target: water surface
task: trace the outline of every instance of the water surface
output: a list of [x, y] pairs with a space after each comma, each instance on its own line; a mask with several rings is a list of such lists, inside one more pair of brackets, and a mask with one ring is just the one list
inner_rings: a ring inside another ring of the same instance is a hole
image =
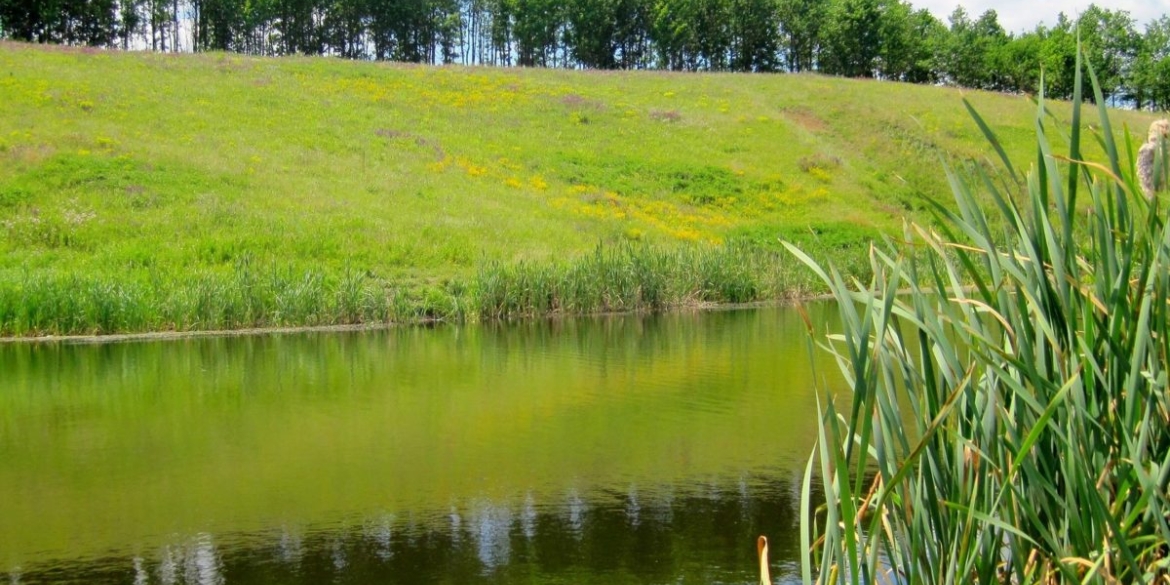
[[[794, 310], [783, 308], [461, 327], [415, 328], [355, 333], [317, 333], [98, 345], [0, 345], [0, 574], [14, 583], [755, 583], [755, 536], [770, 535], [777, 581], [795, 580], [800, 477], [815, 434], [815, 397], [803, 321]], [[825, 322], [828, 306], [809, 307], [815, 323]]]

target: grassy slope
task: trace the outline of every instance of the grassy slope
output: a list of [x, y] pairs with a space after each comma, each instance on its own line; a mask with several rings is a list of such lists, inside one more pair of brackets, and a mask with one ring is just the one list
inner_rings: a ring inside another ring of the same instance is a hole
[[[548, 261], [584, 255], [599, 244], [638, 240], [669, 248], [693, 242], [724, 243], [742, 239], [770, 247], [777, 237], [820, 231], [828, 248], [899, 227], [902, 215], [922, 207], [921, 195], [947, 193], [936, 152], [958, 159], [986, 156], [986, 143], [961, 106], [958, 90], [800, 75], [710, 75], [423, 67], [293, 58], [275, 60], [216, 54], [192, 56], [90, 52], [0, 44], [0, 281], [14, 291], [37, 279], [104, 278], [105, 282], [172, 283], [239, 272], [242, 263], [261, 265], [291, 283], [310, 271], [330, 283], [349, 273], [391, 287], [456, 289], [487, 262]], [[1021, 97], [968, 93], [1016, 161], [1030, 161], [1030, 102]], [[1118, 112], [1119, 121], [1144, 129], [1147, 117]], [[79, 324], [71, 329], [160, 328], [158, 323], [107, 327]], [[37, 328], [0, 323], [0, 333]], [[211, 326], [194, 321], [162, 327]], [[43, 302], [24, 292], [26, 303]]]

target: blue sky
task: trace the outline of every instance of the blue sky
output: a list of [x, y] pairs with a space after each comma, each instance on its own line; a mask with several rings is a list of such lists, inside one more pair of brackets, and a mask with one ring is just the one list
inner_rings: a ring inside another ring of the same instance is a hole
[[[1062, 11], [1072, 17], [1086, 9], [1093, 2], [1086, 0], [1056, 0], [1046, 1], [1024, 0], [910, 0], [916, 8], [927, 8], [946, 23], [948, 17], [957, 5], [961, 4], [973, 18], [977, 17], [988, 9], [993, 9], [997, 11], [1000, 24], [1008, 31], [1013, 33], [1032, 29], [1040, 21], [1050, 25]], [[1127, 10], [1137, 21], [1139, 30], [1143, 30], [1145, 23], [1162, 15], [1170, 12], [1170, 0], [1100, 0], [1095, 3], [1104, 8], [1115, 10]]]

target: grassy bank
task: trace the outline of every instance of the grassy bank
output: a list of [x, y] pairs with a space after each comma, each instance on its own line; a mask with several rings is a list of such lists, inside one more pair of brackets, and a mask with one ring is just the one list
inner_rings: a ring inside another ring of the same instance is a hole
[[[300, 272], [244, 260], [225, 272], [200, 271], [179, 276], [156, 271], [139, 280], [112, 275], [28, 274], [0, 285], [0, 334], [12, 336], [29, 334], [52, 335], [130, 332], [222, 330], [371, 323], [470, 320], [657, 310], [717, 303], [746, 303], [805, 296], [820, 290], [810, 273], [780, 254], [747, 245], [713, 245], [670, 248], [631, 244], [597, 247], [594, 251], [563, 261], [486, 262], [468, 279], [421, 287], [395, 286], [365, 272], [347, 269], [338, 276], [315, 270]], [[865, 274], [860, 248], [824, 248], [824, 254], [852, 267], [852, 274]]]
[[[820, 289], [777, 247], [779, 238], [801, 239], [825, 257], [847, 258], [877, 234], [897, 231], [904, 216], [923, 217], [924, 196], [947, 189], [937, 161], [983, 160], [980, 131], [964, 115], [955, 90], [797, 75], [763, 76], [422, 67], [294, 58], [275, 60], [216, 54], [183, 56], [83, 51], [0, 43], [0, 257], [0, 334], [87, 333], [377, 321], [432, 317], [478, 317], [658, 307], [697, 302], [772, 299]], [[968, 96], [991, 122], [1010, 155], [1027, 155], [1031, 104], [1023, 97], [976, 93]], [[1119, 114], [1119, 120], [1143, 129], [1149, 120], [1137, 114]], [[1064, 120], [1067, 105], [1051, 107]]]

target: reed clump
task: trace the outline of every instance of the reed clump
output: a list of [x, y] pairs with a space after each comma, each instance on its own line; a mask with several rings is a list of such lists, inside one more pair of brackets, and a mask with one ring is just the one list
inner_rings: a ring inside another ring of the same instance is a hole
[[[598, 246], [593, 252], [574, 258], [548, 261], [484, 262], [472, 276], [436, 282], [397, 282], [359, 269], [334, 272], [301, 269], [245, 257], [225, 269], [215, 270], [152, 272], [145, 278], [126, 278], [119, 275], [33, 272], [0, 278], [0, 336], [91, 335], [169, 331], [194, 331], [360, 324], [397, 324], [439, 321], [457, 322], [613, 312], [658, 311], [677, 307], [758, 302], [806, 296], [825, 291], [813, 277], [788, 255], [750, 243], [662, 247], [641, 242]], [[847, 262], [847, 254], [857, 246], [810, 240], [818, 258]], [[851, 264], [849, 273], [862, 279], [868, 267]]]
[[145, 280], [123, 280], [113, 276], [38, 273], [0, 282], [0, 335], [15, 336], [44, 335], [77, 335], [169, 331], [218, 330], [372, 322], [386, 321], [395, 317], [393, 297], [380, 282], [364, 274], [350, 271], [332, 279], [322, 273], [269, 266], [259, 267], [244, 259], [229, 271], [192, 273], [187, 275], [155, 274]]
[[[902, 240], [870, 248], [871, 280], [854, 283], [792, 246], [839, 300], [843, 331], [824, 342], [853, 391], [846, 405], [827, 404], [817, 448], [804, 474], [804, 581], [808, 583], [1165, 583], [1170, 577], [1170, 395], [1170, 235], [1161, 201], [1144, 202], [1131, 162], [1124, 165], [1104, 106], [1099, 107], [1096, 137], [1108, 157], [1100, 162], [1085, 162], [1081, 152], [1082, 69], [1079, 58], [1068, 155], [1053, 152], [1047, 136], [1054, 130], [1040, 94], [1036, 118], [1036, 164], [1027, 174], [1018, 174], [981, 117], [970, 110], [1004, 165], [1002, 182], [983, 171], [966, 181], [948, 169], [956, 206], [935, 206], [941, 222], [934, 228], [909, 225]], [[811, 511], [814, 476], [825, 493], [827, 505]], [[1096, 104], [1104, 103], [1091, 67], [1085, 64]], [[927, 250], [925, 259], [906, 253], [908, 249]]]
[[743, 244], [665, 248], [635, 243], [599, 247], [593, 253], [567, 261], [502, 263], [485, 263], [471, 283], [472, 304], [480, 318], [499, 319], [548, 315], [661, 310], [673, 307], [708, 303], [737, 304], [804, 295], [814, 290], [815, 282], [803, 275], [797, 264], [774, 251]]

